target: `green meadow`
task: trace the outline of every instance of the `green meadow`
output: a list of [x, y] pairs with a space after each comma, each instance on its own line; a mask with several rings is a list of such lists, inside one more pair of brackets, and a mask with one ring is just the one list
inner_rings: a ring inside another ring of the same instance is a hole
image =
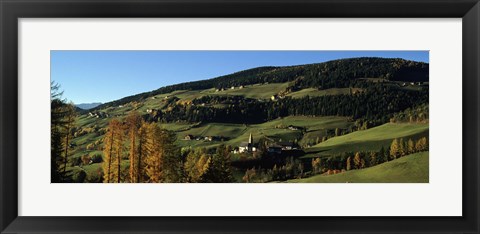
[[286, 181], [290, 183], [429, 183], [429, 151], [426, 152], [415, 153], [392, 161], [383, 163], [369, 168], [354, 170], [332, 175], [317, 175], [307, 178]]
[[416, 140], [421, 137], [428, 137], [429, 124], [407, 123], [388, 123], [370, 129], [358, 131], [341, 136], [331, 138], [305, 150], [308, 154], [303, 158], [322, 157], [346, 152], [369, 151], [379, 150], [381, 147], [388, 148], [392, 142], [393, 139], [400, 138]]

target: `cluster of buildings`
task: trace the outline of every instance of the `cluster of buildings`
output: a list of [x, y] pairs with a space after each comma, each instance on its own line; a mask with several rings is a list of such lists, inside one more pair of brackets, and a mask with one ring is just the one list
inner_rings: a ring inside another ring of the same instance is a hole
[[204, 136], [206, 137], [198, 136], [196, 137], [190, 134], [187, 134], [183, 139], [188, 141], [193, 140], [200, 141], [204, 140], [202, 141], [222, 141], [226, 140], [226, 138], [221, 136]]
[[[269, 145], [266, 149], [267, 152], [271, 154], [280, 154], [283, 152], [288, 151], [295, 150], [299, 149], [297, 145], [291, 142], [276, 142]], [[248, 142], [243, 142], [237, 147], [235, 147], [232, 153], [237, 154], [259, 152], [258, 144], [255, 144], [251, 132], [248, 139]], [[201, 141], [224, 141], [229, 139], [219, 136], [204, 136], [206, 137], [198, 136], [194, 136], [190, 134], [184, 136], [183, 140], [192, 141], [192, 140]]]
[[[275, 154], [280, 154], [285, 151], [289, 151], [298, 149], [298, 148], [294, 143], [290, 142], [277, 142], [270, 145], [266, 149], [268, 153]], [[257, 145], [253, 143], [253, 137], [251, 133], [248, 140], [248, 142], [241, 143], [240, 146], [234, 149], [233, 153], [237, 154], [242, 153], [251, 153], [256, 152], [258, 151], [258, 147]]]
[[267, 147], [267, 152], [273, 154], [280, 154], [284, 151], [289, 151], [298, 149], [298, 147], [296, 147], [294, 143], [290, 142], [277, 142]]
[[[233, 90], [238, 89], [243, 89], [244, 87], [245, 86], [241, 85], [237, 87], [233, 86], [229, 89]], [[227, 89], [223, 88], [218, 88], [220, 89], [216, 89], [215, 92], [225, 91]]]
[[89, 117], [100, 118], [108, 118], [109, 116], [109, 114], [104, 112], [90, 112], [88, 113]]
[[424, 84], [424, 82], [408, 82], [410, 83], [405, 82], [401, 84], [402, 87], [409, 86], [407, 85], [414, 86], [420, 86]]

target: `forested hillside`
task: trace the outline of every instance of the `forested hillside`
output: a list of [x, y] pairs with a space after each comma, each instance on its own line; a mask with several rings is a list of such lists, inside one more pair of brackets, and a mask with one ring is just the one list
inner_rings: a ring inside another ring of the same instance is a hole
[[[393, 167], [399, 163], [390, 163], [385, 166], [376, 166], [410, 155], [408, 162], [418, 166], [428, 167], [428, 143], [429, 64], [401, 59], [369, 58], [365, 57], [330, 61], [322, 63], [282, 67], [259, 67], [223, 76], [199, 81], [175, 84], [100, 105], [90, 110], [72, 111], [71, 105], [62, 101], [57, 85], [53, 87], [56, 92], [52, 97], [52, 145], [52, 171], [52, 182], [105, 182], [109, 183], [172, 182], [265, 182], [307, 178], [315, 178], [298, 182], [330, 181], [328, 178], [340, 178], [331, 181], [350, 181], [351, 176], [369, 175], [353, 181], [365, 182], [365, 178], [391, 182], [428, 181], [423, 172], [411, 177], [377, 179], [378, 175], [369, 177], [373, 173]], [[376, 167], [364, 172], [348, 173], [338, 177], [322, 177], [352, 170], [365, 170], [370, 167]], [[421, 151], [422, 163], [417, 165], [415, 157]], [[386, 175], [392, 176], [409, 171], [403, 169]]]
[[428, 82], [428, 73], [429, 65], [425, 63], [409, 61], [402, 59], [368, 58], [354, 58], [348, 59], [336, 60], [322, 63], [297, 66], [283, 67], [263, 67], [255, 68], [219, 77], [206, 80], [184, 83], [163, 87], [156, 90], [127, 97], [98, 106], [96, 109], [125, 104], [132, 101], [139, 101], [148, 97], [172, 92], [178, 90], [199, 90], [213, 88], [219, 89], [223, 88], [227, 89], [233, 86], [248, 85], [262, 83], [283, 83], [292, 81], [296, 81], [295, 88], [308, 88], [310, 87], [323, 89], [356, 86], [358, 78], [380, 78], [392, 81], [421, 82]]

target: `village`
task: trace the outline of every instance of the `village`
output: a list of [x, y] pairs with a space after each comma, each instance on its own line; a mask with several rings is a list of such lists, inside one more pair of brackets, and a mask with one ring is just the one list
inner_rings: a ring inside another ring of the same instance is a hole
[[[299, 150], [300, 148], [298, 145], [292, 142], [272, 142], [267, 145], [265, 150], [267, 154], [278, 154], [287, 153], [293, 150]], [[231, 153], [235, 154], [252, 153], [260, 152], [261, 151], [258, 143], [254, 143], [253, 135], [250, 133], [248, 141], [240, 143], [239, 145], [233, 147]], [[218, 141], [222, 142], [228, 140], [228, 138], [220, 136], [207, 136], [203, 137], [199, 136], [194, 136], [188, 133], [182, 140], [189, 141], [202, 141], [207, 142]], [[298, 127], [290, 126], [289, 125], [288, 129], [293, 130], [298, 130]]]

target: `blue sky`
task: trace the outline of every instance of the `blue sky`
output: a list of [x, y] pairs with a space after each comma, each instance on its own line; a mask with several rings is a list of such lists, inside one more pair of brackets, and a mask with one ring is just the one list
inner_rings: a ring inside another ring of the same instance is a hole
[[64, 98], [77, 104], [95, 102], [106, 102], [139, 93], [154, 90], [164, 86], [185, 82], [212, 78], [251, 68], [262, 66], [284, 66], [315, 63], [344, 58], [359, 57], [376, 57], [401, 58], [429, 63], [429, 51], [51, 51], [51, 79], [60, 84], [64, 94]]

